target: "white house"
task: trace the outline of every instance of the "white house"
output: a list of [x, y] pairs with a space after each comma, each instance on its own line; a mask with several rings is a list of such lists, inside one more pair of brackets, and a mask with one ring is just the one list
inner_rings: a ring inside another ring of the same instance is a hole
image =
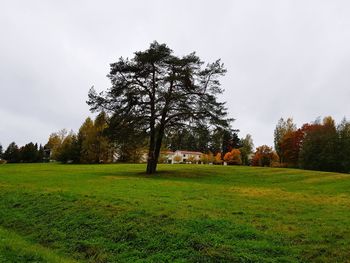
[[202, 154], [201, 152], [191, 151], [178, 150], [174, 152], [170, 151], [164, 152], [162, 154], [165, 158], [167, 163], [171, 164], [178, 163], [198, 163], [200, 162], [200, 158]]

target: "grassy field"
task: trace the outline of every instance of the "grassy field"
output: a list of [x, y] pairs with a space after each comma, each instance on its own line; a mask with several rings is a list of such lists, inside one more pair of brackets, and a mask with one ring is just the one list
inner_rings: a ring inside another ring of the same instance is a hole
[[22, 165], [0, 165], [0, 262], [350, 262], [350, 175], [288, 169], [191, 165], [159, 165], [159, 175], [149, 177], [144, 174], [145, 165], [94, 165], [22, 164]]

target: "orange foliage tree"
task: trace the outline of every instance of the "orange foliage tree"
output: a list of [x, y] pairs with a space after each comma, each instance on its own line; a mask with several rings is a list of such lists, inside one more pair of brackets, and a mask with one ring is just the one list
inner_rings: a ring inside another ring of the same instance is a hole
[[232, 149], [231, 151], [226, 153], [224, 157], [224, 161], [228, 163], [226, 164], [233, 165], [238, 165], [242, 164], [241, 155], [241, 153], [239, 149]]

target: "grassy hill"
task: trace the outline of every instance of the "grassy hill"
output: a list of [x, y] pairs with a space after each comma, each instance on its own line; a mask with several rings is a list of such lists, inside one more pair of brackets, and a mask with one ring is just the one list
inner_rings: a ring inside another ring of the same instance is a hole
[[0, 262], [350, 262], [350, 175], [288, 169], [213, 166], [203, 165], [159, 165], [159, 175], [150, 177], [144, 174], [145, 165], [92, 165], [23, 164], [21, 165], [0, 165]]

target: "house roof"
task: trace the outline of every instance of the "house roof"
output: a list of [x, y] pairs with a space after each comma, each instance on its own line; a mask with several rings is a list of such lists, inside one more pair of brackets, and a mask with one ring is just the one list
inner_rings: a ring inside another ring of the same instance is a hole
[[179, 152], [183, 154], [188, 154], [201, 155], [202, 153], [201, 152], [193, 151], [179, 150], [176, 151]]

